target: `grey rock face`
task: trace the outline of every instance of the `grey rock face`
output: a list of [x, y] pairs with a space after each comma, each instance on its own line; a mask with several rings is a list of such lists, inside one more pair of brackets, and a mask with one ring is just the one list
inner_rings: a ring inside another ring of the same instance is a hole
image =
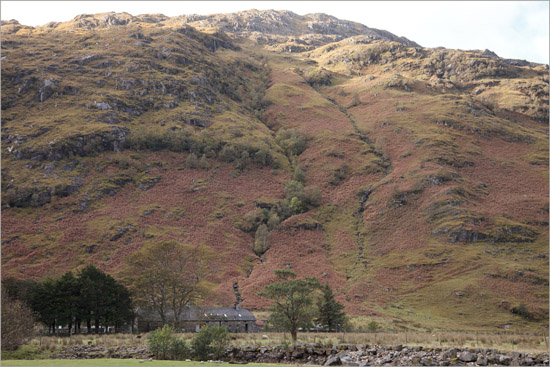
[[110, 110], [111, 108], [111, 106], [106, 102], [102, 102], [98, 103], [96, 102], [95, 104], [98, 109], [103, 110]]

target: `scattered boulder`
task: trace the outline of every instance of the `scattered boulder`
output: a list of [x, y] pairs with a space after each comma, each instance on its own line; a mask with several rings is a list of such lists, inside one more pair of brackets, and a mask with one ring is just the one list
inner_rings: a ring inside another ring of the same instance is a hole
[[110, 110], [111, 108], [111, 107], [107, 102], [103, 102], [97, 103], [95, 100], [94, 102], [96, 107], [100, 110]]
[[498, 361], [499, 364], [508, 366], [509, 365], [511, 364], [511, 360], [512, 360], [510, 356], [504, 355], [500, 355]]
[[331, 366], [342, 365], [340, 358], [341, 357], [335, 356], [333, 356], [328, 358], [324, 365], [327, 366]]
[[477, 360], [477, 356], [474, 354], [469, 352], [469, 351], [466, 351], [458, 353], [457, 358], [462, 361], [467, 362], [471, 362]]

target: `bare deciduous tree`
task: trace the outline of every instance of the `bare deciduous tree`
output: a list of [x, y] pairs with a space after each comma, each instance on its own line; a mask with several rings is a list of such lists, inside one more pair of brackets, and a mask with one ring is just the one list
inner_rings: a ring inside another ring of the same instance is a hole
[[[129, 281], [139, 303], [151, 305], [159, 315], [163, 324], [172, 323], [176, 330], [179, 325], [180, 315], [186, 306], [196, 304], [207, 296], [211, 287], [205, 278], [211, 272], [207, 261], [212, 257], [206, 249], [171, 241], [147, 245], [129, 258]], [[168, 309], [173, 309], [173, 320], [168, 320]]]
[[1, 333], [1, 346], [2, 350], [12, 350], [16, 349], [25, 342], [26, 339], [32, 336], [34, 324], [34, 316], [31, 310], [22, 302], [18, 300], [15, 300], [8, 296], [6, 292], [2, 288], [1, 297], [1, 318], [2, 322]]

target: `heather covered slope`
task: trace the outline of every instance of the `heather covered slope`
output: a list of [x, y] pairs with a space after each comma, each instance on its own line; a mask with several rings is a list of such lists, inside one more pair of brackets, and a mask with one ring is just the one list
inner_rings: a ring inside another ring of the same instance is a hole
[[[2, 275], [38, 278], [94, 264], [116, 276], [124, 267], [125, 258], [147, 242], [172, 239], [211, 248], [219, 256], [214, 262], [212, 280], [219, 284], [211, 304], [233, 304], [232, 283], [238, 282], [246, 307], [261, 309], [268, 305], [256, 293], [274, 279], [272, 270], [286, 266], [330, 283], [349, 313], [374, 317], [387, 327], [481, 329], [505, 326], [530, 329], [548, 320], [548, 70], [544, 65], [502, 59], [489, 52], [428, 49], [394, 35], [323, 15], [298, 16], [292, 13], [252, 11], [227, 15], [166, 17], [159, 15], [102, 14], [77, 16], [73, 21], [32, 28], [11, 22], [2, 24]], [[262, 222], [269, 225], [270, 248], [260, 256], [254, 252], [254, 232]], [[533, 317], [521, 317], [511, 311], [523, 301]], [[293, 195], [303, 200], [301, 209], [289, 204]], [[302, 181], [303, 192], [291, 180]]]

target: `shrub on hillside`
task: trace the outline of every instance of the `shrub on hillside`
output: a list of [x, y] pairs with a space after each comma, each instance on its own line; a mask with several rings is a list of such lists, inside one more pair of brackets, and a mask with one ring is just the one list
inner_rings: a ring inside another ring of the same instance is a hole
[[293, 178], [294, 180], [303, 183], [301, 184], [305, 183], [305, 176], [301, 167], [297, 165], [294, 171]]
[[190, 153], [186, 159], [186, 165], [190, 168], [196, 168], [197, 166], [197, 156], [193, 153]]
[[257, 227], [264, 221], [264, 215], [260, 209], [255, 209], [248, 212], [239, 220], [236, 223], [237, 228], [243, 231], [248, 232], [256, 231]]
[[288, 129], [281, 128], [278, 132], [276, 136], [276, 141], [290, 157], [292, 155], [296, 156], [300, 155], [306, 148], [306, 137], [294, 129]]
[[347, 175], [349, 168], [347, 165], [344, 165], [334, 171], [333, 172], [331, 178], [329, 179], [329, 183], [335, 186], [339, 185], [347, 176]]
[[285, 187], [285, 196], [288, 200], [292, 200], [292, 198], [296, 197], [301, 200], [304, 198], [304, 187], [302, 183], [294, 180], [290, 180], [286, 182]]
[[232, 162], [235, 160], [236, 154], [235, 149], [233, 146], [229, 145], [225, 145], [222, 149], [219, 156], [220, 159], [225, 162]]
[[209, 167], [209, 165], [206, 157], [205, 154], [203, 154], [200, 159], [199, 162], [199, 168], [207, 170]]
[[307, 209], [303, 203], [299, 198], [295, 197], [293, 197], [290, 201], [289, 205], [294, 214], [299, 214], [305, 212]]
[[193, 339], [192, 344], [195, 357], [201, 360], [206, 360], [211, 357], [217, 359], [221, 357], [229, 341], [229, 337], [227, 329], [223, 327], [210, 327], [201, 329], [197, 336]]
[[308, 72], [305, 76], [306, 79], [309, 84], [313, 86], [322, 86], [327, 85], [327, 86], [332, 84], [331, 77], [331, 73], [327, 70], [323, 68], [322, 68], [318, 70], [312, 70]]
[[268, 228], [265, 224], [261, 224], [258, 228], [255, 234], [254, 251], [256, 255], [260, 256], [264, 254], [269, 248], [270, 244], [269, 243], [269, 232]]
[[533, 314], [530, 312], [529, 311], [526, 306], [522, 301], [518, 307], [513, 307], [511, 310], [512, 313], [518, 314], [518, 315], [527, 319], [531, 319], [533, 318]]
[[277, 213], [272, 209], [270, 212], [267, 224], [269, 230], [272, 230], [277, 227], [280, 223], [280, 219]]
[[318, 186], [306, 186], [304, 190], [304, 199], [305, 203], [314, 207], [320, 206], [323, 200], [322, 195]]

